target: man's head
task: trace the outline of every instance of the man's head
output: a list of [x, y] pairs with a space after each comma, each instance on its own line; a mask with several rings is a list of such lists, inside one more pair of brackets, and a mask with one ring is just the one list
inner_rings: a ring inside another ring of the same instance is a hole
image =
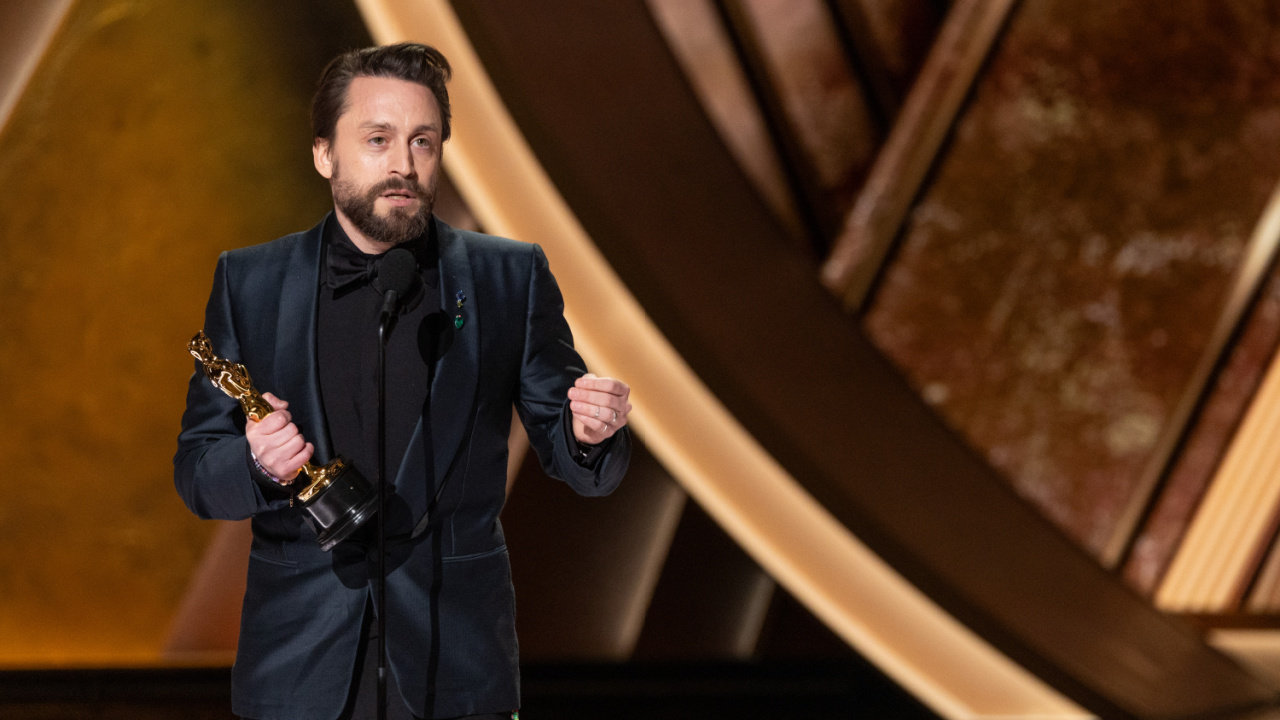
[[443, 143], [450, 136], [450, 111], [446, 86], [451, 71], [448, 62], [438, 51], [423, 44], [405, 43], [348, 52], [334, 59], [323, 73], [312, 107], [313, 153], [317, 171], [330, 180], [339, 220], [354, 242], [367, 252], [380, 252], [423, 233], [431, 219]]

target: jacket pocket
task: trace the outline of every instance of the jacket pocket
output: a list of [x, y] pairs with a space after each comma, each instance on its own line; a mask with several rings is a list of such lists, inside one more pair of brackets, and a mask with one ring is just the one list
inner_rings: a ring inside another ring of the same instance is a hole
[[505, 543], [493, 549], [486, 551], [464, 555], [443, 557], [441, 559], [441, 563], [451, 563], [462, 562], [481, 559], [504, 553], [506, 549]]
[[292, 569], [296, 569], [299, 564], [295, 561], [291, 561], [280, 558], [268, 556], [256, 551], [251, 550], [249, 554], [250, 558], [269, 564]]

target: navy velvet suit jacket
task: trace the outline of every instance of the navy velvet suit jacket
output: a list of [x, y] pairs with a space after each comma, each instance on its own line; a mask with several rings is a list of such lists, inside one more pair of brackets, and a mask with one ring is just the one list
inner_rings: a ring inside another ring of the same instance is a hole
[[[564, 319], [562, 298], [540, 247], [458, 230], [436, 220], [442, 303], [448, 316], [432, 381], [429, 432], [419, 423], [395, 478], [387, 579], [388, 647], [391, 669], [410, 709], [426, 718], [509, 711], [519, 707], [518, 657], [509, 564], [498, 515], [504, 503], [508, 435], [513, 403], [545, 470], [585, 495], [606, 495], [619, 484], [629, 459], [630, 441], [625, 428], [588, 468], [574, 461], [563, 420], [567, 390], [585, 370]], [[336, 717], [345, 702], [357, 654], [362, 617], [373, 582], [368, 554], [358, 543], [343, 542], [330, 553], [320, 551], [300, 509], [263, 491], [249, 474], [243, 414], [236, 402], [211, 385], [198, 366], [190, 382], [175, 461], [175, 486], [190, 509], [201, 518], [252, 519], [253, 539], [233, 682], [233, 711], [262, 720]], [[316, 359], [316, 314], [324, 222], [336, 222], [332, 214], [314, 228], [261, 245], [223, 253], [218, 262], [203, 328], [218, 356], [245, 364], [258, 389], [289, 401], [294, 423], [315, 446], [314, 463], [331, 460]], [[424, 516], [430, 517], [424, 532], [411, 534]], [[462, 328], [453, 330], [452, 314], [464, 316]], [[428, 508], [442, 482], [445, 487], [435, 507]], [[468, 299], [462, 308], [455, 307], [458, 291]]]

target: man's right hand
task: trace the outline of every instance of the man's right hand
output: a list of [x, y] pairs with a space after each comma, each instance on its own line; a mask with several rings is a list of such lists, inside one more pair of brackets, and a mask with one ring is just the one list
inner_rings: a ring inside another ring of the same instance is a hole
[[269, 393], [264, 393], [263, 397], [275, 410], [259, 421], [247, 421], [246, 434], [251, 451], [258, 462], [266, 471], [283, 484], [289, 484], [296, 476], [300, 468], [311, 458], [314, 448], [312, 443], [306, 442], [287, 411], [288, 403]]

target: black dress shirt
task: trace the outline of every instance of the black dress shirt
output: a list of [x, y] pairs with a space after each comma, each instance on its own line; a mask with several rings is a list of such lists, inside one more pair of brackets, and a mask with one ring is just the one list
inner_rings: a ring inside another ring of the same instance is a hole
[[[322, 284], [319, 290], [317, 346], [320, 385], [325, 417], [334, 452], [352, 462], [364, 477], [376, 483], [378, 411], [377, 399], [378, 327], [384, 297], [375, 286], [376, 265], [384, 255], [366, 255], [355, 246], [334, 217], [326, 225], [326, 248]], [[386, 463], [389, 482], [393, 481], [417, 423], [431, 421], [426, 406], [435, 357], [441, 312], [434, 232], [404, 244], [417, 258], [419, 281], [411, 291], [386, 340]], [[430, 437], [430, 427], [424, 427], [424, 437]]]

